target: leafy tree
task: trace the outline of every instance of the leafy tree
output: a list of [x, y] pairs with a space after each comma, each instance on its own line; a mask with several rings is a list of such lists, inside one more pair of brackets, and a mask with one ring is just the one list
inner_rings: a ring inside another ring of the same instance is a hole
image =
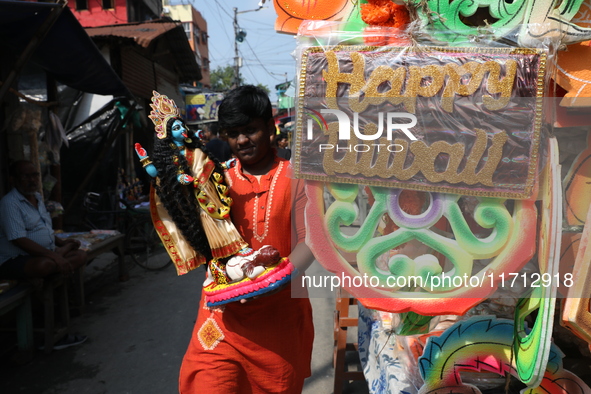
[[[230, 90], [234, 84], [234, 67], [230, 65], [224, 66], [219, 66], [214, 70], [210, 73], [210, 78], [212, 89], [217, 92], [221, 92]], [[265, 85], [260, 83], [256, 85], [264, 90], [267, 94], [271, 94], [269, 88]], [[239, 75], [240, 84], [243, 85], [247, 83], [241, 75]]]
[[266, 92], [268, 96], [269, 94], [270, 96], [270, 90], [267, 86], [260, 83], [259, 82], [256, 86], [260, 88]]
[[[225, 66], [219, 66], [214, 70], [210, 73], [210, 79], [212, 87], [212, 90], [219, 92], [226, 91], [231, 89], [234, 83], [234, 67], [230, 65]], [[241, 84], [243, 84], [243, 78], [239, 74], [239, 79]]]

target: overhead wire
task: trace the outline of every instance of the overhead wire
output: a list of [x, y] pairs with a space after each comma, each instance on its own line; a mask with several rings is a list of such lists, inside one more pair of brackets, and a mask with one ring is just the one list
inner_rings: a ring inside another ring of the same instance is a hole
[[[222, 19], [220, 14], [216, 12], [210, 7], [209, 2], [204, 2], [211, 11], [217, 17], [219, 21], [221, 26], [222, 26], [226, 25]], [[231, 41], [231, 39], [226, 29], [222, 29], [228, 40]], [[218, 9], [225, 12], [221, 7], [218, 1], [215, 1], [216, 5]], [[232, 16], [228, 14], [230, 18], [232, 22], [233, 20]]]
[[245, 63], [245, 65], [252, 77], [256, 84], [261, 84], [256, 75], [253, 71], [248, 63]]
[[231, 18], [233, 22], [234, 17], [227, 11], [223, 8], [221, 6], [218, 0], [214, 0], [219, 9]]
[[[220, 23], [220, 26], [224, 26], [225, 24], [221, 17], [219, 12], [215, 12], [215, 10], [211, 7], [209, 2], [205, 1], [204, 3], [210, 11], [212, 14], [216, 16]], [[222, 29], [227, 38], [231, 43], [231, 39], [228, 33], [225, 29]], [[216, 0], [216, 3], [217, 7], [223, 11], [224, 11], [220, 6], [218, 2]], [[216, 60], [221, 63], [222, 54], [218, 52], [219, 56], [220, 54], [220, 59]], [[214, 48], [215, 47], [207, 45], [210, 52], [212, 48]], [[216, 52], [217, 51], [219, 49], [215, 48]]]
[[[266, 49], [264, 45], [256, 45], [258, 49], [262, 49], [257, 54], [254, 50], [248, 39], [245, 39], [247, 46], [254, 57], [254, 59], [250, 56], [244, 57], [243, 51], [239, 48], [239, 54], [244, 60], [244, 65], [248, 72], [257, 83], [261, 83], [260, 72], [256, 72], [253, 66], [262, 68], [266, 74], [275, 81], [284, 80], [269, 71], [269, 66], [285, 68], [284, 67], [293, 65], [293, 61], [277, 59], [277, 46]], [[233, 44], [235, 38], [230, 36], [228, 29], [220, 28], [223, 26], [233, 25], [234, 19], [234, 15], [229, 11], [225, 9], [228, 6], [221, 4], [219, 0], [214, 0], [215, 6], [214, 8], [209, 1], [200, 2], [199, 7], [195, 7], [195, 0], [190, 0], [196, 9], [207, 7], [208, 12], [212, 14], [212, 19], [215, 19], [219, 25], [219, 30], [223, 30], [225, 37], [229, 43]], [[216, 65], [215, 68], [224, 67], [231, 64], [235, 56], [229, 56], [229, 51], [220, 51], [223, 46], [209, 45], [209, 50], [210, 56]], [[265, 35], [258, 32], [268, 32], [275, 25], [268, 23], [261, 23], [261, 20], [256, 20], [241, 17], [239, 21], [246, 22], [255, 23], [258, 28], [254, 27], [248, 27], [248, 31], [257, 32], [252, 38], [256, 38]], [[260, 57], [274, 59], [263, 62]], [[230, 20], [224, 18], [227, 16]], [[266, 39], [265, 43], [269, 42]], [[267, 29], [262, 27], [268, 27]], [[215, 56], [211, 56], [215, 53]]]
[[255, 57], [259, 62], [262, 68], [272, 77], [279, 80], [277, 77], [272, 74], [271, 73], [265, 66], [261, 60], [260, 60], [255, 52], [250, 45], [250, 44], [247, 39], [246, 42], [251, 51]]

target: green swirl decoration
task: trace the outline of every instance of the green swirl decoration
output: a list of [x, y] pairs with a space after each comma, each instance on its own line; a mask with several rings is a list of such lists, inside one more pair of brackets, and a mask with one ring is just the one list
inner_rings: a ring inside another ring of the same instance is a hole
[[530, 2], [526, 0], [515, 0], [511, 2], [499, 0], [404, 0], [409, 4], [417, 8], [419, 17], [424, 27], [434, 38], [455, 45], [474, 45], [465, 39], [470, 36], [478, 36], [483, 32], [476, 26], [470, 26], [463, 22], [462, 18], [471, 17], [477, 12], [478, 8], [488, 8], [488, 12], [495, 20], [489, 20], [490, 31], [498, 38], [519, 27], [528, 12]]
[[[510, 240], [514, 223], [503, 199], [479, 198], [474, 213], [474, 221], [483, 228], [492, 229], [491, 234], [484, 238], [478, 238], [470, 228], [458, 204], [459, 195], [440, 195], [433, 197], [442, 202], [442, 209], [434, 214], [435, 221], [426, 219], [424, 225], [416, 222], [420, 216], [414, 216], [413, 228], [406, 227], [401, 218], [398, 222], [389, 214], [388, 205], [391, 201], [392, 189], [369, 187], [375, 200], [370, 209], [366, 219], [356, 231], [352, 229], [352, 224], [358, 217], [358, 208], [356, 203], [359, 187], [355, 185], [332, 184], [328, 189], [335, 200], [328, 208], [324, 219], [329, 235], [337, 248], [348, 253], [357, 253], [357, 267], [360, 273], [378, 278], [381, 287], [388, 291], [415, 291], [419, 288], [424, 292], [440, 294], [457, 288], [452, 283], [454, 277], [468, 277], [472, 275], [474, 260], [493, 258], [501, 254]], [[377, 231], [380, 220], [388, 214], [398, 227], [394, 232], [380, 235]], [[443, 217], [447, 218], [454, 236], [442, 235], [440, 230], [432, 228], [433, 224]], [[391, 253], [411, 242], [420, 250], [412, 258], [404, 254], [403, 250]], [[443, 274], [452, 280], [432, 282], [429, 278]], [[378, 267], [378, 260], [386, 253], [392, 254], [385, 263]], [[349, 232], [355, 231], [353, 235], [343, 233], [345, 226]], [[439, 261], [442, 255], [446, 261]], [[403, 277], [408, 280], [396, 280]], [[421, 280], [412, 279], [419, 276]]]
[[388, 196], [387, 189], [375, 188], [379, 191], [374, 195], [376, 200], [368, 214], [367, 218], [357, 232], [351, 236], [344, 235], [339, 228], [343, 225], [350, 226], [358, 216], [358, 209], [354, 202], [358, 192], [358, 185], [338, 184], [333, 183], [328, 187], [331, 194], [336, 200], [327, 210], [325, 218], [330, 236], [338, 247], [346, 252], [356, 252], [371, 239], [378, 226], [380, 218], [387, 209], [386, 205]]
[[[504, 200], [498, 199], [483, 198], [475, 210], [474, 217], [477, 224], [486, 229], [493, 229], [492, 233], [489, 237], [482, 239], [477, 238], [471, 231], [457, 203], [449, 203], [446, 218], [447, 216], [458, 243], [464, 250], [470, 253], [477, 259], [482, 259], [495, 257], [506, 244], [511, 233], [512, 226], [511, 217], [504, 204]], [[456, 201], [460, 196], [456, 196]]]

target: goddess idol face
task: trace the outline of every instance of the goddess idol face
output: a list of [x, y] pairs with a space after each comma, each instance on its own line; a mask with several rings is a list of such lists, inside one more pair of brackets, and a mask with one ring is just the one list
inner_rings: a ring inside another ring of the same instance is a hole
[[173, 122], [173, 123], [171, 127], [171, 135], [174, 142], [177, 146], [181, 146], [184, 145], [184, 140], [187, 136], [187, 131], [186, 127], [182, 121], [178, 119]]

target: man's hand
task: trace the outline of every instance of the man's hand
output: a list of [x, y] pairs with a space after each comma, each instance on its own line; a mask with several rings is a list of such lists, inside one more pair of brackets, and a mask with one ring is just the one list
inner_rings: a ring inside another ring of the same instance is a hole
[[71, 275], [73, 271], [73, 268], [69, 261], [63, 257], [62, 251], [68, 247], [57, 248], [56, 252], [52, 253], [49, 257], [51, 259], [56, 263], [60, 272], [65, 275]]
[[68, 250], [76, 250], [80, 248], [81, 244], [82, 243], [78, 240], [74, 239], [68, 239], [62, 240], [61, 238], [57, 237], [56, 236], [55, 241], [57, 247], [63, 247], [67, 246], [71, 249]]
[[280, 292], [281, 291], [290, 283], [288, 281], [280, 286], [273, 290], [262, 294], [247, 298], [244, 298], [240, 300], [240, 304], [244, 304], [250, 301], [253, 301], [258, 299], [262, 297], [270, 296]]

